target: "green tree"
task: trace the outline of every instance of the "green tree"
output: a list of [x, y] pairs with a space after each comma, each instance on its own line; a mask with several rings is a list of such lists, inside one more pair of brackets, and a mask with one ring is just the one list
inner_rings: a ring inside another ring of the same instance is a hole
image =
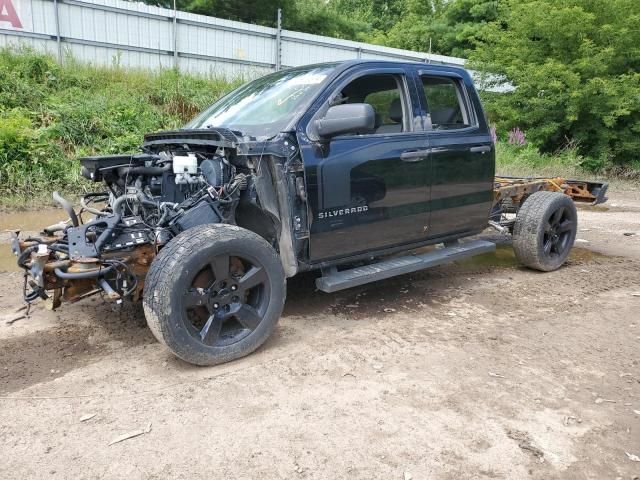
[[[176, 5], [177, 9], [193, 13], [234, 20], [268, 26], [275, 26], [277, 17], [277, 11], [279, 7], [288, 14], [295, 14], [295, 0], [278, 0], [274, 1], [254, 0], [176, 0]], [[144, 0], [145, 3], [159, 6], [167, 8], [173, 8], [173, 0]]]
[[[283, 27], [287, 29], [322, 35], [348, 39], [354, 39], [362, 38], [362, 33], [367, 32], [371, 29], [368, 22], [346, 14], [332, 2], [320, 2], [313, 0], [278, 0], [271, 2], [260, 0], [176, 0], [176, 7], [180, 10], [198, 14], [274, 27], [277, 22], [277, 10], [282, 8]], [[173, 9], [173, 0], [144, 0], [146, 3]], [[365, 4], [371, 0], [364, 0], [360, 3]]]
[[432, 53], [466, 57], [470, 51], [474, 49], [476, 43], [489, 23], [496, 20], [498, 11], [498, 2], [494, 0], [453, 0], [449, 1], [435, 0], [402, 0], [401, 14], [391, 26], [385, 30], [374, 30], [368, 39], [377, 43], [402, 48], [427, 52], [431, 48]]
[[588, 156], [587, 165], [595, 169], [614, 164], [640, 165], [640, 28], [640, 3], [636, 0], [610, 0], [605, 4], [599, 0], [508, 0], [501, 5], [500, 18], [484, 31], [478, 47], [471, 55], [471, 66], [484, 74], [488, 84], [509, 82], [514, 88], [510, 93], [486, 96], [486, 104], [490, 117], [497, 122], [499, 130], [504, 131], [517, 126], [526, 131], [528, 139], [545, 151], [554, 151], [569, 145], [576, 145], [582, 154]]
[[337, 9], [330, 3], [306, 0], [296, 0], [294, 7], [288, 11], [284, 13], [283, 23], [285, 28], [308, 33], [352, 40], [356, 40], [362, 37], [363, 32], [368, 32], [370, 28], [369, 24], [364, 20], [358, 17], [347, 15]]
[[[368, 25], [370, 31], [377, 31], [386, 32], [396, 24], [403, 14], [405, 7], [405, 0], [330, 0], [326, 5], [336, 13], [351, 21], [361, 21]], [[312, 0], [302, 0], [305, 1], [314, 1]]]

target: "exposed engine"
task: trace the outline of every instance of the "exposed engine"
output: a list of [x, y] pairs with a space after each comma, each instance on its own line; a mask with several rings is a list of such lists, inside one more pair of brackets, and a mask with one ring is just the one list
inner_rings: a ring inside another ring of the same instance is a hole
[[[125, 157], [90, 157], [82, 159], [82, 175], [94, 181], [105, 181], [109, 191], [89, 194], [80, 200], [83, 210], [96, 215], [94, 220], [69, 233], [77, 238], [78, 242], [70, 247], [71, 255], [88, 255], [97, 251], [118, 249], [136, 242], [141, 243], [148, 241], [161, 244], [173, 236], [195, 225], [206, 223], [233, 223], [234, 207], [238, 200], [240, 191], [247, 187], [247, 174], [236, 172], [236, 167], [231, 163], [224, 148], [219, 147], [212, 152], [200, 151], [162, 151], [157, 154], [142, 154]], [[150, 238], [136, 234], [136, 225], [144, 225]], [[102, 202], [107, 205], [100, 209], [93, 206]]]
[[88, 179], [105, 184], [106, 190], [85, 195], [80, 200], [81, 208], [77, 213], [69, 202], [54, 192], [54, 198], [68, 213], [69, 221], [44, 228], [42, 236], [19, 240], [17, 234], [12, 245], [20, 266], [25, 269], [25, 300], [30, 301], [40, 298], [49, 298], [47, 291], [54, 290], [53, 307], [58, 306], [61, 299], [72, 301], [100, 291], [115, 301], [130, 296], [136, 299], [142, 291], [141, 280], [158, 250], [175, 236], [194, 226], [209, 223], [235, 223], [235, 211], [242, 191], [247, 188], [252, 172], [234, 162], [235, 151], [221, 142], [204, 141], [196, 145], [165, 142], [143, 146], [143, 154], [83, 158], [81, 174]]

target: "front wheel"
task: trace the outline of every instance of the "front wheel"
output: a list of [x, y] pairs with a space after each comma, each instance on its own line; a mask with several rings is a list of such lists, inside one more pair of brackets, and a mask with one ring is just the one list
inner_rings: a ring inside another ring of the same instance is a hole
[[272, 332], [281, 314], [286, 294], [285, 275], [277, 253], [265, 240], [253, 232], [231, 225], [201, 225], [183, 232], [165, 246], [152, 263], [145, 282], [143, 304], [148, 325], [158, 340], [170, 348], [175, 355], [188, 362], [200, 365], [213, 365], [233, 360], [249, 354], [261, 345]]
[[533, 194], [525, 200], [517, 214], [513, 232], [513, 246], [517, 259], [526, 266], [541, 271], [551, 271], [560, 267], [565, 261], [569, 254], [574, 242], [577, 230], [577, 210], [571, 198], [559, 192], [540, 191]]

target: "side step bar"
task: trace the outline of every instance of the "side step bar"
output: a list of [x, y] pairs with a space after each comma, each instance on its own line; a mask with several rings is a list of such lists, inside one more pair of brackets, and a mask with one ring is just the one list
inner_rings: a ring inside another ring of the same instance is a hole
[[495, 251], [496, 245], [492, 242], [481, 240], [476, 240], [467, 243], [463, 243], [438, 249], [425, 253], [387, 259], [373, 264], [342, 271], [332, 270], [316, 280], [316, 285], [319, 290], [329, 293], [404, 274], [428, 268], [481, 254]]

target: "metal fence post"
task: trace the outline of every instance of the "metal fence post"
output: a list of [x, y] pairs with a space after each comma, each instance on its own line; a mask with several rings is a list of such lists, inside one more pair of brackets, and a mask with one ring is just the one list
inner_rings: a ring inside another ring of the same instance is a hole
[[277, 21], [276, 44], [276, 49], [275, 68], [278, 72], [281, 68], [282, 40], [281, 36], [282, 30], [282, 10], [278, 7], [277, 14]]
[[59, 17], [58, 0], [53, 0], [54, 10], [54, 15], [56, 32], [57, 54], [59, 63], [63, 62], [61, 42], [60, 29]]
[[173, 0], [173, 8], [174, 12], [173, 19], [173, 50], [174, 64], [174, 68], [177, 69], [178, 67], [178, 61], [177, 38], [177, 11], [176, 0]]

